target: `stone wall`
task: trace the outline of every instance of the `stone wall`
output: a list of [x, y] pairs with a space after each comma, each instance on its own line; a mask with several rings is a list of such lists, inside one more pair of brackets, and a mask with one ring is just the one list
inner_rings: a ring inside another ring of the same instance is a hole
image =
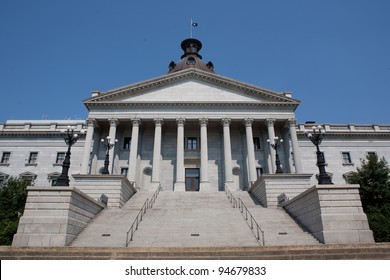
[[28, 187], [28, 195], [25, 208], [24, 213], [20, 220], [17, 232], [14, 237], [12, 246], [68, 246], [73, 240], [90, 221], [104, 208], [103, 204], [91, 198], [75, 188], [67, 187]]
[[363, 211], [359, 193], [359, 185], [318, 185], [311, 188], [292, 199], [282, 204], [283, 208], [293, 217], [307, 229], [321, 242], [326, 244], [347, 243], [370, 243], [374, 242], [373, 234], [369, 227], [366, 215]]
[[276, 207], [279, 205], [278, 201], [280, 196], [284, 194], [285, 199], [290, 199], [295, 197], [311, 187], [310, 180], [311, 174], [263, 174], [251, 187], [248, 191], [252, 194], [257, 198], [264, 207]]
[[107, 206], [112, 207], [121, 208], [136, 192], [136, 190], [126, 177], [119, 175], [84, 175], [79, 174], [73, 175], [75, 183], [74, 187], [80, 190], [84, 193], [98, 201], [102, 195], [108, 196], [108, 202]]

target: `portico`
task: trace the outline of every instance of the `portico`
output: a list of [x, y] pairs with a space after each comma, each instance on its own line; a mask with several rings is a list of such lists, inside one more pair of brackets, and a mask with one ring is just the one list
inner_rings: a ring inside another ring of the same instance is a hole
[[[289, 145], [283, 148], [281, 152], [282, 166], [288, 166], [291, 161], [288, 156], [291, 152], [297, 154], [294, 148], [294, 137], [291, 137], [291, 120], [271, 120], [274, 126], [267, 126], [270, 120], [245, 118], [246, 119], [216, 118], [211, 117], [194, 119], [189, 116], [182, 116], [175, 119], [161, 117], [157, 119], [143, 119], [139, 117], [132, 119], [120, 119], [116, 121], [115, 134], [110, 135], [119, 141], [112, 151], [112, 160], [111, 165], [113, 175], [124, 175], [140, 189], [153, 189], [157, 184], [161, 184], [164, 188], [176, 191], [214, 191], [223, 190], [226, 184], [232, 189], [246, 189], [252, 185], [261, 173], [271, 174], [275, 173], [272, 151], [268, 146], [267, 139], [277, 135], [284, 139]], [[85, 145], [91, 152], [88, 158], [83, 160], [82, 166], [83, 174], [99, 174], [100, 169], [103, 165], [104, 155], [100, 142], [95, 142], [90, 134], [95, 134], [95, 138], [100, 139], [112, 132], [113, 120], [99, 120], [93, 119], [87, 133]], [[298, 172], [295, 168], [298, 157], [293, 157], [293, 164], [288, 169], [294, 173]], [[240, 180], [233, 180], [233, 171]]]

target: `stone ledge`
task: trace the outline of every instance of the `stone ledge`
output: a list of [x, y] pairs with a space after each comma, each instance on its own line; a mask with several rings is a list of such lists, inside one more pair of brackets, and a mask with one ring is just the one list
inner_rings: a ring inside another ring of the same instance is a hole
[[386, 260], [390, 259], [390, 243], [375, 243], [361, 244], [340, 244], [318, 245], [282, 246], [231, 247], [126, 247], [121, 248], [103, 247], [96, 248], [92, 247], [32, 247], [0, 246], [0, 259], [5, 260], [47, 260], [51, 259], [64, 260], [97, 259], [106, 260], [110, 259], [123, 260], [136, 259], [141, 260], [145, 259], [158, 260], [177, 259], [175, 260], [188, 259], [207, 259], [211, 260], [226, 259], [240, 259], [265, 260], [269, 259], [280, 260], [286, 260], [290, 259], [301, 260], [372, 260], [377, 259]]

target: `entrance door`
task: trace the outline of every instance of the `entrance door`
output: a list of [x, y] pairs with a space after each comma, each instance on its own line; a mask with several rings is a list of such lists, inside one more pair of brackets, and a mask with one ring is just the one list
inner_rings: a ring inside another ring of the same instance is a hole
[[199, 168], [186, 168], [185, 171], [185, 187], [186, 191], [199, 191], [199, 187], [200, 175]]

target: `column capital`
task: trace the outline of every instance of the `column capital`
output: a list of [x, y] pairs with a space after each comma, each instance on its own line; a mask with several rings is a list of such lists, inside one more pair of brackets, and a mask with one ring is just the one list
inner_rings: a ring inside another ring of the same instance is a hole
[[96, 120], [97, 119], [92, 118], [88, 118], [86, 121], [87, 126], [90, 126], [95, 127], [97, 123]]
[[251, 127], [253, 123], [253, 119], [251, 118], [245, 118], [243, 121], [245, 125], [245, 127]]
[[178, 126], [184, 126], [185, 122], [185, 118], [177, 118], [176, 121]]
[[293, 126], [295, 127], [297, 124], [297, 119], [295, 118], [290, 118], [289, 120], [288, 118], [288, 123], [290, 127]]
[[133, 126], [139, 126], [141, 123], [141, 119], [139, 118], [133, 118], [131, 121]]
[[199, 120], [201, 127], [203, 127], [207, 126], [208, 120], [207, 118], [200, 118]]
[[223, 118], [221, 121], [223, 127], [230, 126], [231, 122], [231, 119], [229, 118]]
[[161, 118], [155, 118], [154, 121], [155, 125], [158, 126], [162, 126], [163, 122], [163, 119]]
[[271, 118], [269, 118], [265, 120], [265, 122], [268, 128], [269, 127], [273, 127], [276, 120], [277, 119]]
[[119, 124], [119, 120], [116, 118], [112, 118], [108, 119], [108, 120], [110, 124], [110, 126], [117, 126]]

